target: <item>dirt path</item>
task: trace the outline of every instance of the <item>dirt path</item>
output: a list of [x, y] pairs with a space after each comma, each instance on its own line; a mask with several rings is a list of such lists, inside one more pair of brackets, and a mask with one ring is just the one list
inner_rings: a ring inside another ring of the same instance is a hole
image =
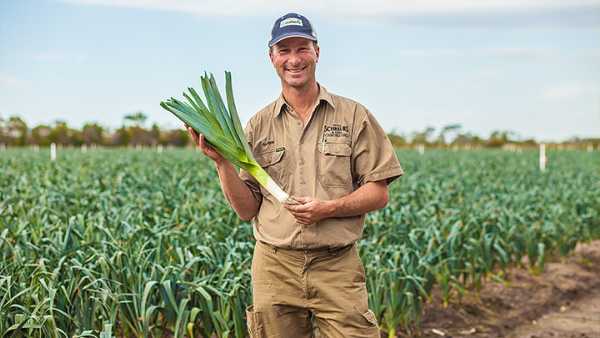
[[487, 281], [479, 293], [473, 291], [444, 309], [439, 301], [439, 297], [434, 297], [434, 301], [426, 306], [419, 337], [490, 338], [540, 338], [557, 337], [600, 338], [600, 240], [578, 245], [573, 254], [558, 261], [548, 263], [544, 272], [538, 276], [534, 276], [525, 269], [517, 268], [509, 270], [507, 281], [503, 283]]
[[554, 312], [547, 314], [532, 324], [519, 328], [508, 337], [511, 338], [547, 338], [551, 337], [580, 338], [593, 338], [600, 337], [600, 290], [594, 290], [594, 292], [581, 300], [570, 305], [562, 306], [558, 312]]

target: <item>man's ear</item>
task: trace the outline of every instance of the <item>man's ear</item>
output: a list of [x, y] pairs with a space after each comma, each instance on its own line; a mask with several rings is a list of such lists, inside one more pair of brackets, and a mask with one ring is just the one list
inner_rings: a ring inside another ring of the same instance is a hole
[[320, 52], [320, 50], [319, 45], [315, 45], [315, 49], [317, 60], [316, 58], [316, 63], [318, 63]]

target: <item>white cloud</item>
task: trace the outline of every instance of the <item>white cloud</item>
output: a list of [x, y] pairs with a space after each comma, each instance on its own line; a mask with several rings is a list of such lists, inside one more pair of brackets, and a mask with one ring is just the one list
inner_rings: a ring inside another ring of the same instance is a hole
[[542, 90], [542, 97], [546, 99], [553, 100], [578, 99], [583, 98], [594, 98], [592, 97], [600, 98], [600, 85], [591, 83], [567, 83], [548, 87]]
[[246, 16], [279, 14], [283, 11], [290, 10], [300, 10], [307, 13], [361, 17], [378, 16], [388, 17], [410, 15], [482, 12], [511, 11], [548, 10], [566, 8], [594, 6], [600, 6], [600, 0], [456, 0], [452, 1], [442, 0], [399, 1], [395, 0], [371, 0], [368, 5], [362, 0], [301, 1], [293, 0], [232, 0], [210, 1], [186, 0], [61, 0], [70, 3], [89, 5], [101, 5], [105, 6], [177, 11], [206, 16]]

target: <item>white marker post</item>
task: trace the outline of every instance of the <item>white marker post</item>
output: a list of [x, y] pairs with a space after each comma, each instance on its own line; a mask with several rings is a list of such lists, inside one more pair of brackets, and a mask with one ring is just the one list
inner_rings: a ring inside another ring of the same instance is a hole
[[56, 160], [57, 150], [56, 145], [55, 143], [51, 143], [50, 148], [50, 157], [51, 161], [55, 161]]
[[419, 144], [417, 148], [419, 153], [419, 154], [423, 155], [425, 151], [425, 145], [421, 144]]
[[592, 152], [593, 150], [593, 146], [592, 144], [588, 144], [587, 148], [587, 152]]
[[158, 153], [162, 153], [163, 151], [163, 147], [160, 143], [157, 147], [157, 151]]
[[545, 171], [547, 161], [545, 149], [545, 144], [540, 144], [539, 151], [539, 165], [540, 169], [542, 172]]
[[86, 153], [87, 151], [87, 146], [86, 144], [82, 144], [81, 147], [81, 149], [82, 153]]

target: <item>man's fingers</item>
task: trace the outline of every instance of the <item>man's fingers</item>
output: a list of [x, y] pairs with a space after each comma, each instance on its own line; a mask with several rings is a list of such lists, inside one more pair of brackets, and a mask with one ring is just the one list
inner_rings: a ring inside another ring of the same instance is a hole
[[198, 135], [192, 128], [187, 125], [186, 124], [186, 128], [188, 132], [192, 138], [195, 144], [198, 144]]
[[296, 218], [301, 218], [306, 219], [311, 218], [312, 215], [309, 213], [296, 213], [292, 212], [292, 215]]
[[292, 204], [283, 204], [283, 207], [290, 211], [291, 212], [295, 211], [296, 209], [295, 210], [296, 205]]
[[199, 137], [202, 148], [208, 150], [213, 150], [213, 148], [207, 141], [203, 134], [200, 134]]
[[305, 204], [299, 204], [295, 205], [287, 204], [283, 206], [291, 211], [296, 212], [305, 212], [311, 207]]
[[310, 213], [301, 213], [290, 211], [291, 213], [298, 222], [302, 224], [310, 224], [314, 223], [312, 220], [312, 216]]
[[297, 219], [298, 223], [305, 224], [303, 225], [308, 225], [313, 223], [315, 223], [310, 221], [312, 220], [306, 219]]
[[302, 203], [300, 204], [304, 204], [309, 202], [313, 199], [310, 197], [298, 197], [294, 196], [294, 200], [297, 200], [295, 201]]
[[307, 212], [290, 211], [290, 214], [291, 212], [292, 216], [297, 217], [306, 217], [311, 215]]

